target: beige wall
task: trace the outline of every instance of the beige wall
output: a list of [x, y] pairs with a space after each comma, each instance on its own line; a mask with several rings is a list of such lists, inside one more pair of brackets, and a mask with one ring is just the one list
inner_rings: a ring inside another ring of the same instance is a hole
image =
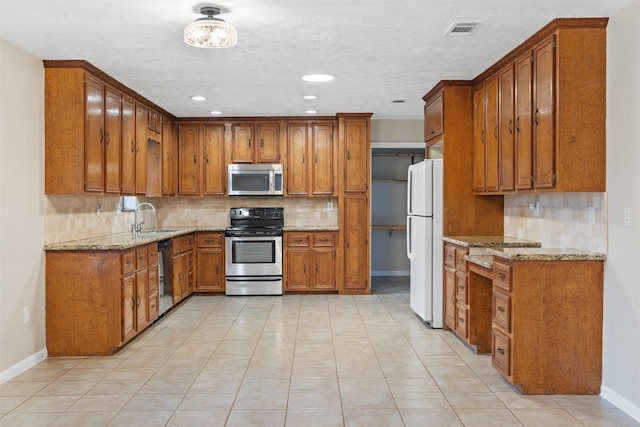
[[[44, 255], [42, 250], [44, 231], [44, 210], [42, 205], [44, 156], [44, 99], [42, 62], [0, 39], [0, 367], [0, 382], [13, 371], [27, 368], [29, 364], [44, 356], [45, 341], [44, 278]], [[25, 306], [29, 308], [29, 320], [26, 324], [23, 319]]]
[[374, 115], [371, 121], [371, 127], [370, 138], [372, 142], [422, 142], [424, 137], [423, 124], [423, 120], [376, 120]]

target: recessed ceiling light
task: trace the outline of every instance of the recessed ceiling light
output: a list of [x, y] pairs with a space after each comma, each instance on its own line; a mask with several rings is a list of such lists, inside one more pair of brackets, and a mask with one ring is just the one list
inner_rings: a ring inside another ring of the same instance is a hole
[[222, 113], [222, 111], [214, 110], [210, 111], [210, 114], [215, 115], [221, 115]]
[[193, 101], [204, 101], [206, 98], [203, 96], [199, 95], [190, 96]]
[[318, 112], [315, 110], [306, 110], [305, 113], [308, 114], [315, 114]]
[[325, 82], [330, 81], [334, 79], [334, 76], [329, 74], [309, 74], [304, 76], [303, 75], [303, 80], [310, 82]]
[[315, 95], [303, 95], [303, 99], [308, 100], [313, 100], [317, 99], [317, 96]]

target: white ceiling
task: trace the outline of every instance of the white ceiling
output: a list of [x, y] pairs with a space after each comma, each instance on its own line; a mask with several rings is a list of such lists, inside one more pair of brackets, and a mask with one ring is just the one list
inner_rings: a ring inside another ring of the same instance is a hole
[[[219, 0], [197, 3], [193, 0], [41, 0], [0, 0], [0, 37], [41, 59], [84, 59], [177, 117], [206, 117], [212, 109], [222, 110], [224, 116], [303, 116], [308, 109], [316, 109], [319, 115], [333, 115], [338, 112], [374, 112], [374, 119], [422, 119], [423, 95], [439, 81], [445, 79], [472, 79], [555, 17], [609, 17], [632, 0], [394, 0]], [[219, 17], [236, 26], [239, 36], [238, 45], [227, 49], [201, 49], [187, 46], [182, 39], [183, 28], [198, 17], [202, 5], [219, 5], [224, 11]], [[482, 23], [472, 36], [442, 37], [453, 21]], [[303, 82], [301, 76], [314, 72], [327, 72], [335, 75], [334, 82], [318, 84]], [[206, 101], [195, 103], [189, 96], [205, 95]], [[303, 94], [316, 94], [316, 101], [302, 100]], [[395, 100], [406, 100], [404, 104], [391, 103]]]

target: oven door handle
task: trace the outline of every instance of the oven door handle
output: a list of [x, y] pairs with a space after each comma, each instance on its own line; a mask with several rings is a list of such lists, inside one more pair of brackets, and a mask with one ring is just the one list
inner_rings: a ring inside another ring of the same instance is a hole
[[279, 276], [227, 276], [225, 281], [234, 282], [239, 282], [260, 281], [281, 281], [283, 277]]

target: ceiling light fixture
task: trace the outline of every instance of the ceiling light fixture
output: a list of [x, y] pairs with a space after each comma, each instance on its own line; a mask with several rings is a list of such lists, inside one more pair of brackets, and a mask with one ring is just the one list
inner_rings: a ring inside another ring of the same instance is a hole
[[206, 98], [203, 96], [199, 95], [190, 96], [193, 101], [204, 101]]
[[222, 113], [222, 111], [214, 110], [210, 111], [210, 114], [213, 115], [221, 115]]
[[318, 112], [315, 110], [306, 110], [306, 114], [315, 114]]
[[334, 79], [334, 76], [329, 74], [310, 74], [302, 77], [303, 80], [310, 82], [326, 82], [330, 81]]
[[315, 95], [303, 95], [303, 99], [308, 100], [313, 100], [317, 99], [317, 96]]
[[237, 29], [223, 20], [214, 17], [220, 13], [220, 7], [206, 6], [200, 9], [200, 12], [207, 17], [198, 19], [185, 27], [184, 32], [184, 41], [191, 46], [203, 48], [224, 48], [234, 46], [237, 42]]

